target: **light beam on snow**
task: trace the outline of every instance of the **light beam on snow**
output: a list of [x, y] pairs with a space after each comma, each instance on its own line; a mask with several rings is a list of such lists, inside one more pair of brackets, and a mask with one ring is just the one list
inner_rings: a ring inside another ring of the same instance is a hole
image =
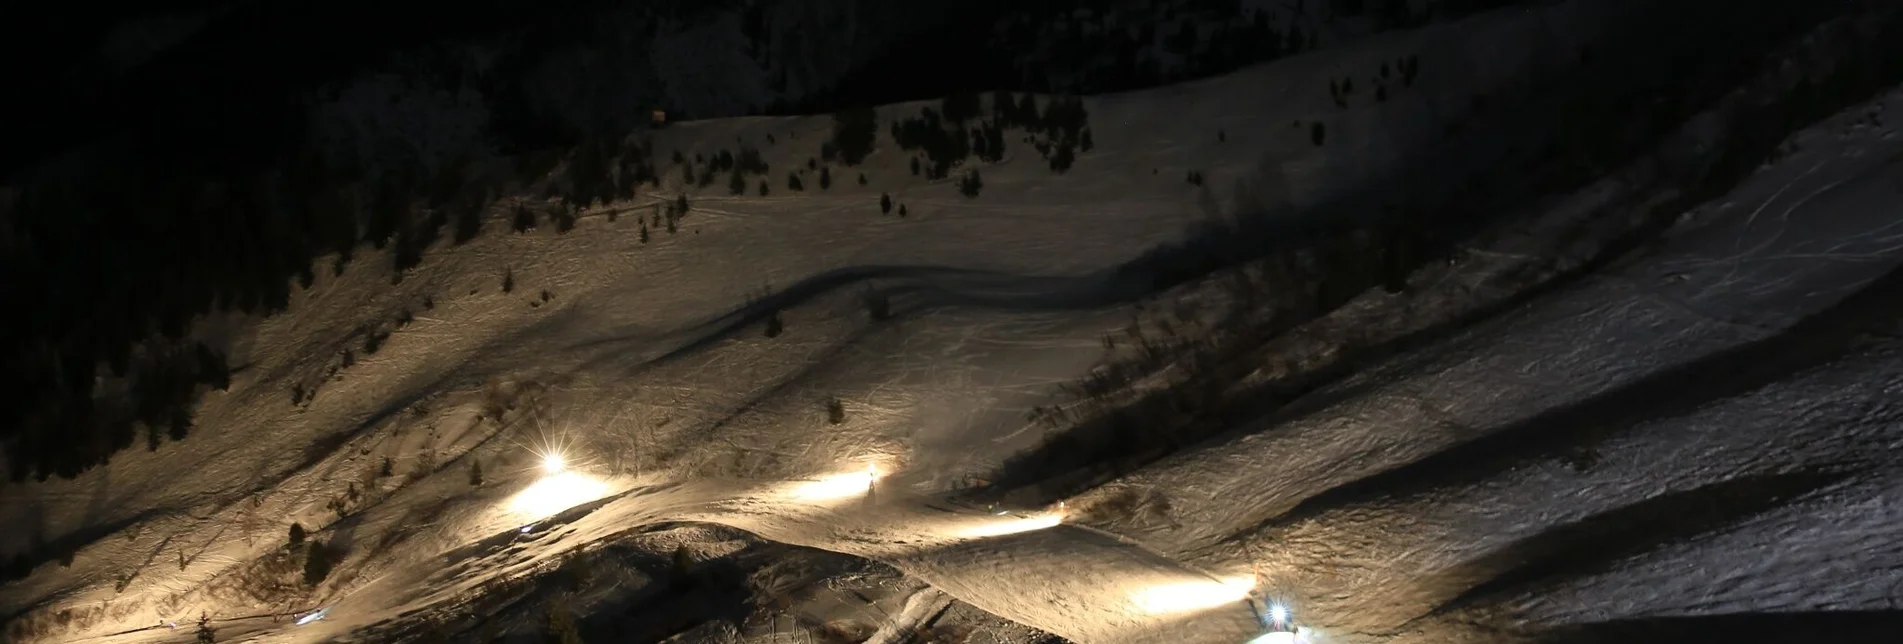
[[322, 619], [327, 615], [329, 608], [325, 607], [298, 618], [295, 622], [296, 625], [302, 626]]
[[853, 498], [862, 498], [871, 493], [873, 485], [883, 474], [877, 466], [869, 466], [864, 469], [855, 471], [830, 475], [814, 480], [795, 483], [786, 491], [793, 500], [812, 502], [836, 501]]
[[1234, 602], [1244, 601], [1255, 585], [1255, 577], [1238, 575], [1216, 580], [1181, 582], [1154, 585], [1132, 593], [1131, 599], [1138, 608], [1150, 614], [1171, 614], [1191, 612], [1215, 607]]
[[1058, 512], [1044, 512], [1029, 516], [1000, 518], [986, 517], [979, 522], [965, 524], [952, 531], [958, 537], [971, 539], [993, 537], [1034, 531], [1054, 527], [1062, 523], [1064, 515]]
[[1248, 642], [1247, 644], [1298, 644], [1299, 641], [1296, 633], [1282, 631], [1284, 632], [1272, 632], [1266, 633]]
[[564, 471], [541, 478], [511, 498], [508, 504], [510, 511], [524, 518], [539, 519], [547, 517], [574, 506], [601, 498], [606, 494], [608, 487], [606, 483], [575, 471]]

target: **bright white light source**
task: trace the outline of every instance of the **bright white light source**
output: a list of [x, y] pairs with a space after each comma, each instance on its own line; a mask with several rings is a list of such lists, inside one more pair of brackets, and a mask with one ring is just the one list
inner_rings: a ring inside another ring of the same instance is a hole
[[561, 454], [551, 452], [543, 456], [542, 464], [542, 468], [545, 473], [550, 475], [562, 473], [566, 467], [565, 460]]
[[327, 615], [328, 607], [325, 607], [297, 619], [294, 624], [301, 626], [322, 619]]
[[1269, 615], [1272, 622], [1277, 623], [1281, 623], [1286, 621], [1288, 617], [1288, 612], [1287, 608], [1281, 605], [1272, 605], [1269, 609]]
[[876, 467], [869, 467], [864, 470], [827, 476], [819, 479], [796, 483], [788, 491], [789, 496], [799, 501], [833, 501], [866, 496], [882, 474]]
[[542, 478], [510, 499], [509, 510], [520, 516], [533, 519], [540, 519], [581, 504], [601, 498], [606, 494], [608, 486], [603, 482], [577, 472], [567, 471]]
[[953, 530], [956, 535], [963, 538], [985, 538], [1040, 530], [1060, 525], [1065, 517], [1059, 512], [1046, 512], [1026, 517], [1013, 517], [1001, 519], [985, 519], [977, 522], [966, 524]]
[[1167, 614], [1197, 611], [1244, 600], [1253, 589], [1255, 582], [1254, 576], [1235, 576], [1218, 580], [1182, 582], [1156, 585], [1134, 592], [1131, 597], [1137, 607], [1151, 614]]
[[1299, 640], [1296, 633], [1290, 632], [1282, 631], [1280, 632], [1272, 632], [1266, 633], [1248, 642], [1248, 644], [1298, 644]]

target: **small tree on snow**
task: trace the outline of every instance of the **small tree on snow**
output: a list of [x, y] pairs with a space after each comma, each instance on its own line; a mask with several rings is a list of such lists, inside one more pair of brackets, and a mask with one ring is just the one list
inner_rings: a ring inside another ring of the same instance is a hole
[[773, 338], [777, 337], [783, 333], [783, 322], [777, 310], [771, 312], [765, 322], [765, 326], [764, 333], [766, 338]]
[[195, 641], [199, 644], [213, 644], [215, 641], [215, 631], [211, 626], [208, 614], [201, 612], [201, 616], [198, 620], [195, 635]]
[[836, 397], [832, 397], [827, 400], [825, 405], [829, 424], [836, 425], [842, 424], [846, 419], [845, 409], [842, 402]]
[[983, 185], [979, 172], [975, 168], [966, 174], [959, 182], [959, 189], [962, 194], [969, 198], [974, 198], [979, 195]]
[[820, 167], [819, 174], [819, 187], [823, 190], [830, 189], [831, 181], [829, 166]]
[[299, 523], [294, 522], [290, 527], [288, 538], [290, 545], [300, 545], [305, 541], [306, 535], [306, 529]]
[[513, 220], [513, 229], [518, 233], [524, 233], [534, 228], [536, 223], [536, 218], [534, 212], [522, 204], [517, 204], [515, 208]]
[[880, 206], [882, 214], [888, 214], [891, 212], [893, 204], [889, 194], [885, 193], [882, 193], [880, 199]]
[[479, 461], [472, 461], [469, 473], [469, 484], [473, 487], [479, 487], [484, 483]]
[[305, 583], [310, 586], [316, 586], [328, 577], [340, 553], [332, 551], [328, 544], [313, 541], [308, 549], [303, 573]]
[[677, 546], [671, 558], [670, 581], [677, 589], [684, 588], [691, 585], [695, 566], [692, 552], [687, 545], [682, 544]]

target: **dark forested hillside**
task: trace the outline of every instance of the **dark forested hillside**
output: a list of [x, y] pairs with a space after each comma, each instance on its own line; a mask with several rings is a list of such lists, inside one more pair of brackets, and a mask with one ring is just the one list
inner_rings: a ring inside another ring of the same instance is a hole
[[[1196, 0], [995, 0], [927, 5], [866, 0], [666, 0], [288, 1], [259, 3], [183, 0], [149, 3], [130, 14], [84, 0], [60, 4], [43, 20], [4, 20], [8, 76], [27, 89], [0, 130], [0, 296], [34, 307], [0, 343], [0, 431], [12, 477], [75, 475], [123, 448], [186, 436], [196, 395], [229, 379], [225, 347], [202, 344], [188, 333], [193, 318], [222, 310], [264, 315], [286, 306], [291, 292], [363, 245], [392, 249], [391, 280], [424, 260], [432, 244], [463, 242], [499, 211], [496, 200], [534, 190], [557, 210], [623, 193], [654, 174], [649, 152], [622, 144], [655, 107], [686, 117], [732, 116], [767, 111], [829, 112], [848, 107], [993, 90], [1086, 93], [1134, 89], [1215, 74], [1366, 33], [1452, 17], [1501, 2], [1300, 3]], [[566, 158], [587, 171], [552, 181], [547, 172]], [[476, 126], [450, 134], [413, 124], [468, 121]], [[123, 384], [103, 392], [103, 375]]]

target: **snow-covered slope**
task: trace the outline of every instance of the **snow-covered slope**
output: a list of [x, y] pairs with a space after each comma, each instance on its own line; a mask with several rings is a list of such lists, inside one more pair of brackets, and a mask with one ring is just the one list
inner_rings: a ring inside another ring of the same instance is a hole
[[[656, 161], [756, 146], [772, 171], [746, 179], [742, 195], [684, 185], [682, 167], [661, 162], [663, 183], [637, 199], [586, 211], [572, 232], [511, 233], [503, 211], [469, 244], [437, 247], [396, 285], [382, 253], [361, 253], [341, 275], [319, 275], [283, 315], [241, 322], [232, 344], [233, 386], [205, 397], [190, 439], [155, 451], [126, 453], [78, 478], [0, 487], [1, 552], [71, 552], [0, 588], [17, 640], [180, 641], [190, 632], [153, 626], [209, 613], [224, 635], [278, 642], [404, 639], [485, 609], [481, 597], [650, 525], [686, 521], [723, 524], [772, 540], [876, 560], [982, 610], [1079, 642], [1236, 642], [1252, 626], [1236, 580], [1260, 571], [1325, 634], [1452, 636], [1421, 614], [1492, 577], [1484, 555], [1658, 496], [1731, 479], [1888, 453], [1880, 353], [1770, 388], [1744, 358], [1708, 358], [1825, 322], [1801, 322], [1892, 267], [1897, 257], [1885, 204], [1894, 204], [1899, 140], [1871, 118], [1893, 95], [1795, 137], [1795, 152], [1685, 221], [1657, 250], [1361, 376], [1353, 396], [1297, 421], [1250, 426], [1115, 482], [1166, 491], [1176, 527], [1130, 529], [1138, 544], [1089, 528], [986, 515], [935, 498], [1041, 439], [1024, 412], [1091, 367], [1144, 288], [1115, 269], [1215, 216], [1263, 212], [1292, 217], [1407, 174], [1451, 178], [1491, 157], [1427, 159], [1522, 131], [1449, 133], [1479, 95], [1501, 96], [1576, 63], [1578, 50], [1612, 48], [1634, 3], [1564, 2], [1380, 37], [1185, 86], [1085, 99], [1096, 146], [1058, 175], [1014, 131], [976, 198], [914, 175], [884, 130], [922, 105], [880, 107], [880, 146], [862, 167], [830, 167], [830, 188], [807, 166], [831, 128], [827, 116], [689, 121], [652, 134]], [[1537, 624], [1610, 621], [1659, 607], [1669, 592], [1607, 590], [1608, 577], [1580, 576], [1515, 606]], [[1674, 564], [1759, 548], [1845, 506], [1811, 496], [1720, 538], [1630, 561], [1629, 574], [1663, 576]], [[1414, 55], [1421, 75], [1338, 108], [1329, 84]], [[342, 557], [319, 584], [305, 588], [284, 537], [294, 521]], [[1583, 474], [1559, 470], [1534, 435], [1547, 427], [1604, 440]], [[1816, 474], [1774, 489], [1879, 499], [1888, 477]], [[1633, 410], [1653, 403], [1632, 389], [1691, 387], [1695, 400], [1666, 421]], [[1794, 607], [1773, 583], [1726, 600], [1737, 610]], [[1832, 533], [1849, 544], [1886, 537], [1881, 511]], [[1874, 566], [1887, 558], [1829, 559], [1843, 548], [1820, 543], [1797, 561]], [[543, 476], [540, 453], [565, 453], [573, 478]], [[671, 233], [658, 214], [683, 193], [692, 206]], [[863, 297], [890, 292], [893, 319], [871, 320]], [[1590, 213], [1577, 195], [1528, 215]], [[1504, 589], [1441, 611], [1495, 610]], [[270, 616], [320, 607], [324, 618], [298, 627]], [[1801, 413], [1816, 400], [1843, 400], [1847, 416]], [[849, 476], [869, 464], [886, 473], [869, 491]], [[1806, 344], [1771, 358], [1829, 363]], [[1696, 359], [1713, 365], [1671, 379], [1655, 375]], [[1636, 427], [1619, 433], [1593, 423], [1601, 413]], [[1678, 594], [1723, 583], [1686, 576]]]

